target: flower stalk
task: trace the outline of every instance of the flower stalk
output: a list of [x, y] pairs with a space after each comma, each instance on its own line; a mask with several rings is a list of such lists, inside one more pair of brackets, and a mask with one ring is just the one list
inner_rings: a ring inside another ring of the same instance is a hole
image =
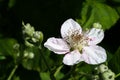
[[11, 79], [13, 76], [15, 72], [18, 67], [18, 65], [15, 65], [15, 66], [8, 77], [7, 80], [11, 80]]
[[40, 53], [46, 66], [50, 73], [50, 76], [51, 80], [56, 80], [55, 76], [54, 78], [54, 73], [52, 72], [50, 68], [44, 55], [43, 56], [43, 52], [41, 47], [40, 45], [39, 49], [41, 53]]
[[114, 77], [116, 78], [120, 76], [120, 73], [119, 73]]

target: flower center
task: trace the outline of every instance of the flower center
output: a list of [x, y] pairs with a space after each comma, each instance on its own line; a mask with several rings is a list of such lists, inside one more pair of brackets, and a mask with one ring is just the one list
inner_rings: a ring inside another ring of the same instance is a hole
[[81, 34], [77, 32], [72, 32], [74, 33], [70, 36], [69, 37], [69, 43], [72, 49], [78, 49], [80, 52], [84, 46], [88, 45], [87, 40], [88, 40], [87, 37], [84, 36], [84, 34]]

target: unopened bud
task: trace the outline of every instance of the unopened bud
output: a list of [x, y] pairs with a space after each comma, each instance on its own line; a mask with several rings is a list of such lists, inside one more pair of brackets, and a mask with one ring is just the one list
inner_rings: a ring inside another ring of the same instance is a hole
[[34, 53], [32, 52], [30, 52], [28, 56], [31, 60], [32, 59], [34, 58]]
[[29, 53], [26, 51], [24, 51], [24, 57], [27, 57]]
[[94, 69], [94, 73], [97, 74], [101, 73], [100, 72], [98, 68], [99, 67], [95, 67]]
[[20, 46], [18, 43], [17, 43], [13, 45], [13, 48], [16, 50], [18, 50]]
[[94, 23], [93, 26], [95, 28], [101, 29], [102, 27], [103, 26], [99, 23]]
[[28, 23], [25, 25], [23, 25], [24, 29], [23, 30], [23, 34], [27, 34], [27, 35], [32, 37], [34, 32], [35, 32], [35, 30], [33, 26], [32, 26]]
[[103, 80], [115, 80], [115, 72], [114, 74], [111, 70], [107, 70], [109, 71], [104, 71], [106, 72], [102, 73]]
[[102, 64], [98, 67], [100, 73], [102, 73], [108, 70], [108, 67], [106, 65]]
[[100, 80], [99, 75], [94, 75], [93, 77], [92, 75], [92, 80], [99, 80], [99, 78]]
[[29, 51], [26, 51], [25, 49], [24, 53], [24, 57], [31, 59], [35, 58], [34, 57], [34, 53]]
[[25, 45], [29, 47], [33, 47], [34, 45], [26, 40], [25, 43]]
[[32, 37], [33, 42], [39, 42], [37, 41], [42, 42], [43, 38], [43, 33], [39, 31], [35, 31], [33, 35], [33, 39]]

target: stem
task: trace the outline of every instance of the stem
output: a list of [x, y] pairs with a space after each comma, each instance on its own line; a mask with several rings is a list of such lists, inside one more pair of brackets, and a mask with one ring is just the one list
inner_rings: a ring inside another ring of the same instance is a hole
[[56, 80], [53, 74], [53, 73], [50, 68], [45, 57], [44, 58], [43, 52], [40, 46], [39, 48], [41, 53], [40, 53], [42, 57], [44, 62], [45, 62], [45, 64], [48, 69], [50, 73], [50, 76], [51, 80]]
[[47, 67], [50, 73], [51, 71], [51, 70], [47, 62], [45, 57], [44, 56], [42, 52], [41, 51], [41, 55], [43, 59], [43, 60], [45, 63], [45, 64]]
[[74, 71], [76, 66], [75, 64], [74, 66], [72, 66], [70, 70], [61, 80], [67, 80]]
[[120, 76], [120, 73], [119, 73], [114, 77], [116, 78]]
[[15, 65], [15, 66], [11, 72], [8, 78], [7, 79], [7, 80], [11, 80], [11, 79], [13, 76], [15, 72], [18, 67], [18, 65]]

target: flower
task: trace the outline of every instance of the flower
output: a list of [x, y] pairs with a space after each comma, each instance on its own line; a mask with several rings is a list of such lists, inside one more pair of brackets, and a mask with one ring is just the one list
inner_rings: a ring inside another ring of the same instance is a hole
[[102, 29], [96, 28], [92, 28], [91, 30], [83, 31], [82, 30], [81, 26], [76, 22], [72, 19], [69, 19], [67, 20], [62, 24], [61, 29], [61, 34], [62, 38], [58, 38], [52, 37], [47, 40], [44, 44], [45, 47], [57, 54], [65, 54], [64, 58], [63, 59], [63, 63], [67, 65], [73, 65], [78, 63], [82, 61], [83, 61], [89, 64], [97, 64], [105, 62], [107, 57], [106, 54], [106, 53], [105, 49], [97, 45], [97, 44], [101, 42], [104, 37], [104, 31]]

